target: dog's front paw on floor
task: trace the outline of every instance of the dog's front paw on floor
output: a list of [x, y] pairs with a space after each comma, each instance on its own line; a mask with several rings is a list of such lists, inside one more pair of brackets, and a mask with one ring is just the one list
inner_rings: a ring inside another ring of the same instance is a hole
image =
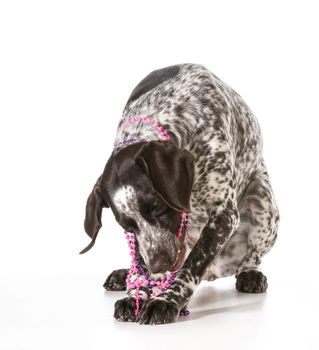
[[118, 270], [114, 270], [108, 277], [103, 285], [104, 288], [109, 291], [121, 291], [126, 290], [126, 277], [128, 273], [128, 269], [120, 269]]
[[262, 293], [266, 291], [268, 286], [267, 279], [265, 275], [264, 276], [262, 272], [254, 270], [250, 270], [252, 271], [245, 271], [240, 273], [237, 277], [236, 285], [236, 289], [241, 292], [250, 293]]
[[[135, 310], [136, 308], [136, 299], [132, 297], [127, 297], [116, 301], [116, 302], [114, 306], [114, 313], [113, 317], [117, 320], [119, 321], [130, 322], [135, 322], [136, 320]], [[142, 299], [141, 301], [140, 299], [140, 307], [142, 307], [143, 303]]]
[[176, 303], [172, 302], [168, 302], [164, 300], [159, 300], [155, 298], [151, 300], [147, 303], [145, 305], [141, 310], [138, 316], [137, 321], [141, 324], [161, 324], [174, 322], [177, 318], [179, 313]]

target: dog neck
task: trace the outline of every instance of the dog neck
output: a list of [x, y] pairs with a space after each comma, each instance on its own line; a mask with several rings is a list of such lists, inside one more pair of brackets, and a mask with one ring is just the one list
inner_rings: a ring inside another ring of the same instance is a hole
[[[138, 117], [134, 117], [127, 120], [118, 128], [118, 132], [121, 133], [125, 130], [136, 125], [137, 124], [141, 123], [145, 124], [150, 125], [155, 132], [157, 137], [161, 140], [165, 141], [169, 141], [170, 139], [170, 135], [169, 135], [167, 130], [164, 129], [162, 125], [153, 119], [145, 116], [136, 116]], [[134, 137], [130, 136], [128, 137], [115, 142], [114, 147], [114, 149], [117, 149], [123, 146], [124, 146], [138, 142], [144, 141], [148, 141], [147, 140], [141, 137]]]

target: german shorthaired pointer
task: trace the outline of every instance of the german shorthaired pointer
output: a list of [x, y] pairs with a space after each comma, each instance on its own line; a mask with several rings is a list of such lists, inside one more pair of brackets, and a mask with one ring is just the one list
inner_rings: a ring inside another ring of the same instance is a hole
[[[165, 291], [150, 300], [148, 289], [142, 286], [139, 292], [142, 305], [137, 318], [134, 313], [135, 291], [126, 287], [127, 269], [113, 271], [103, 286], [108, 290], [127, 290], [128, 296], [116, 302], [114, 316], [119, 321], [137, 321], [143, 324], [157, 324], [175, 321], [180, 311], [186, 308], [195, 289], [202, 280], [212, 280], [222, 277], [236, 275], [236, 290], [249, 293], [266, 292], [268, 279], [258, 270], [262, 258], [273, 246], [277, 236], [279, 215], [262, 154], [262, 139], [258, 123], [241, 96], [203, 66], [192, 64], [182, 64], [154, 71], [141, 81], [131, 94], [120, 120], [113, 151], [102, 174], [97, 181], [88, 199], [86, 208], [85, 229], [92, 241], [83, 252], [92, 248], [100, 228], [102, 207], [111, 208], [119, 224], [126, 230], [136, 235], [137, 251], [146, 270], [156, 279], [173, 270], [179, 271], [175, 281]], [[181, 241], [176, 236], [182, 211], [190, 213], [191, 222]]]

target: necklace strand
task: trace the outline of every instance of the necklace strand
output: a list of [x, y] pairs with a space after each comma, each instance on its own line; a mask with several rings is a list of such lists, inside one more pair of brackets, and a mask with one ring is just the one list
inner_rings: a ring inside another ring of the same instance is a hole
[[[136, 303], [134, 313], [136, 317], [139, 313], [140, 307], [140, 290], [143, 285], [147, 288], [150, 294], [150, 299], [154, 298], [159, 294], [165, 291], [174, 281], [178, 275], [179, 271], [174, 271], [170, 272], [167, 276], [163, 276], [158, 280], [153, 279], [145, 270], [142, 265], [139, 257], [137, 257], [136, 246], [136, 239], [135, 234], [130, 232], [124, 231], [128, 244], [130, 251], [131, 261], [131, 265], [126, 280], [127, 287], [131, 289], [135, 289], [135, 297]], [[185, 235], [189, 222], [189, 215], [184, 212], [180, 212], [181, 220], [179, 228], [176, 234], [179, 240], [183, 233], [184, 228], [185, 230]], [[185, 316], [189, 315], [189, 310], [182, 310], [180, 313], [181, 316]]]
[[[148, 124], [154, 127], [157, 133], [158, 133], [162, 140], [166, 141], [170, 140], [170, 137], [167, 130], [164, 129], [162, 125], [153, 119], [143, 116], [138, 116], [129, 119], [121, 125], [117, 130], [122, 131], [127, 128], [133, 124], [142, 122], [143, 123]], [[114, 145], [114, 148], [117, 148], [123, 146], [121, 145], [126, 145], [142, 141], [145, 141], [142, 139], [140, 139], [132, 137], [130, 138], [121, 140]]]

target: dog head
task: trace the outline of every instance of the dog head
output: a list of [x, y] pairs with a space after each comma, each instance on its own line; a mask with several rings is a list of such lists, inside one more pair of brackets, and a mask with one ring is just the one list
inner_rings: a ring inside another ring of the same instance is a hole
[[137, 241], [137, 249], [144, 260], [148, 269], [154, 273], [176, 270], [180, 267], [182, 258], [181, 250], [183, 245], [176, 236], [180, 223], [180, 211], [190, 211], [190, 196], [193, 182], [194, 172], [193, 156], [187, 150], [182, 150], [168, 142], [160, 141], [151, 141], [132, 144], [112, 154], [106, 165], [103, 173], [97, 181], [87, 201], [85, 223], [85, 230], [92, 239], [91, 244], [80, 253], [86, 252], [93, 246], [101, 225], [101, 216], [103, 207], [111, 208], [117, 221], [126, 231], [135, 233]]

